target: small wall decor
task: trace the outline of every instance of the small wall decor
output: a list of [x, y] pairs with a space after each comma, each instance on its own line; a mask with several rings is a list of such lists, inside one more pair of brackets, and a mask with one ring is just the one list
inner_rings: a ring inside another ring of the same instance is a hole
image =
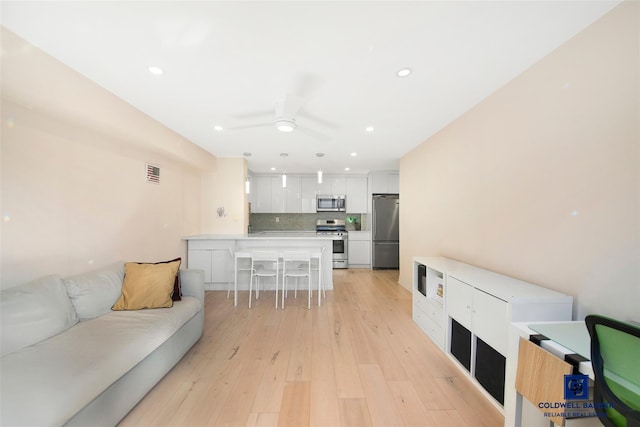
[[225, 210], [224, 206], [220, 206], [222, 207], [218, 207], [216, 211], [219, 218], [220, 217], [224, 217], [225, 215]]

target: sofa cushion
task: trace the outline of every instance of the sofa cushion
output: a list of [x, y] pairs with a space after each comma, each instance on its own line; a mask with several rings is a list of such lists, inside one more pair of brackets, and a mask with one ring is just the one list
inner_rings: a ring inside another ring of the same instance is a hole
[[99, 317], [80, 323], [63, 333], [20, 352], [3, 357], [0, 367], [2, 407], [0, 426], [61, 426], [98, 397], [110, 386], [151, 354], [203, 308], [201, 300], [191, 297], [186, 297], [171, 308], [152, 310], [124, 311], [114, 311]]
[[1, 356], [7, 355], [56, 335], [77, 323], [78, 319], [60, 276], [50, 275], [26, 284], [2, 290], [0, 298], [1, 326]]
[[179, 270], [180, 260], [174, 262], [154, 264], [126, 263], [124, 282], [122, 288], [122, 294], [113, 306], [111, 310], [135, 310], [149, 308], [162, 308], [171, 307], [173, 303], [171, 296], [173, 292], [175, 277]]
[[[175, 277], [174, 286], [172, 296], [172, 301], [180, 301], [182, 296], [181, 284], [181, 280], [179, 270]], [[140, 264], [162, 264], [176, 262], [176, 261], [181, 262], [181, 258], [179, 257], [171, 260], [152, 263], [137, 263]]]
[[123, 261], [100, 270], [84, 274], [71, 277], [64, 280], [65, 287], [77, 314], [81, 321], [97, 317], [106, 313], [110, 312], [113, 305], [119, 297], [121, 293], [125, 269]]

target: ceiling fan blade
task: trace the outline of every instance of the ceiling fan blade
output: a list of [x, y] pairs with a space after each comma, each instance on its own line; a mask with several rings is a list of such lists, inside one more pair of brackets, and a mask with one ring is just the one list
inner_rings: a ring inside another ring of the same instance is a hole
[[298, 112], [302, 107], [304, 103], [304, 99], [296, 95], [288, 94], [282, 99], [276, 101], [276, 118], [294, 119]]
[[258, 123], [254, 124], [246, 125], [231, 127], [227, 128], [227, 130], [241, 130], [255, 128], [267, 127], [271, 127], [275, 126], [273, 122], [266, 122], [264, 123]]
[[273, 108], [268, 110], [260, 110], [242, 113], [232, 115], [233, 119], [243, 120], [247, 120], [263, 118], [272, 118], [274, 113]]
[[313, 138], [320, 141], [325, 142], [330, 141], [331, 137], [327, 135], [317, 131], [302, 126], [298, 126], [297, 125], [296, 130], [297, 131]]
[[339, 129], [338, 125], [330, 121], [323, 119], [322, 119], [303, 110], [298, 113], [298, 117], [300, 117], [317, 123], [328, 129]]
[[309, 72], [298, 71], [295, 75], [293, 84], [291, 88], [291, 92], [302, 98], [307, 99], [311, 98], [312, 94], [318, 90], [322, 85], [324, 83], [324, 79], [320, 75]]

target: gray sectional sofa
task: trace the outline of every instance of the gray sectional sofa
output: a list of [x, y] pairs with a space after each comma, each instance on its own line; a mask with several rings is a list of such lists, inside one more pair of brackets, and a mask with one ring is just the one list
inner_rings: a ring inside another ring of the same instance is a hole
[[197, 270], [181, 270], [182, 300], [174, 302], [172, 307], [129, 311], [112, 311], [111, 307], [120, 295], [125, 269], [122, 262], [105, 269], [65, 279], [58, 276], [48, 276], [27, 284], [3, 290], [0, 297], [1, 306], [0, 411], [0, 426], [112, 426], [118, 423], [187, 352], [201, 338], [204, 319], [204, 274]]

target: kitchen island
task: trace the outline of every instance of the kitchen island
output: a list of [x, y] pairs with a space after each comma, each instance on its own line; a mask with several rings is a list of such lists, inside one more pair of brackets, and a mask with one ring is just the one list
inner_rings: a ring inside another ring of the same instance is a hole
[[[183, 237], [187, 242], [187, 268], [203, 270], [205, 274], [205, 290], [222, 290], [233, 289], [235, 277], [235, 253], [246, 253], [250, 249], [264, 249], [280, 251], [308, 248], [324, 249], [320, 267], [322, 280], [326, 290], [333, 290], [332, 273], [332, 238], [325, 235], [319, 235], [311, 231], [265, 231], [242, 235], [206, 234]], [[238, 259], [238, 273], [237, 284], [238, 290], [249, 290], [250, 269], [249, 258]], [[312, 289], [318, 290], [317, 276], [313, 275]], [[265, 289], [274, 289], [273, 284], [265, 286]]]

